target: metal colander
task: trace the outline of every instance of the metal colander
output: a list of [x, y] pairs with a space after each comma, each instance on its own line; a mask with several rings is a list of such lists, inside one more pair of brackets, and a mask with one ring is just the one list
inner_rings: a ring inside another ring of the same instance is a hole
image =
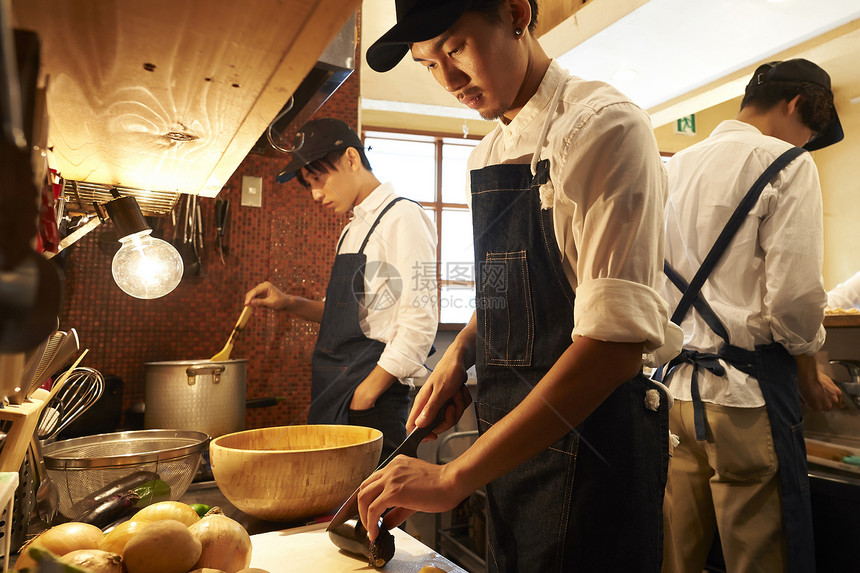
[[135, 472], [143, 470], [157, 473], [171, 488], [171, 500], [178, 500], [185, 492], [195, 475], [203, 453], [207, 448], [210, 438], [206, 433], [193, 431], [167, 430], [145, 430], [139, 431], [117, 432], [63, 440], [44, 446], [43, 455], [47, 474], [59, 487], [59, 511], [67, 517], [73, 518], [72, 509], [74, 505], [102, 488]]

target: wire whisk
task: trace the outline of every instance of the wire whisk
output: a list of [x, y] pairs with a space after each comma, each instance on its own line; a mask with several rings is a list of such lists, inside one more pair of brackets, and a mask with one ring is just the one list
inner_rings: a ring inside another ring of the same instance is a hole
[[77, 367], [72, 372], [65, 384], [49, 402], [44, 409], [37, 428], [37, 435], [39, 439], [44, 440], [53, 438], [88, 409], [100, 398], [104, 391], [105, 383], [103, 376], [99, 371], [88, 367]]

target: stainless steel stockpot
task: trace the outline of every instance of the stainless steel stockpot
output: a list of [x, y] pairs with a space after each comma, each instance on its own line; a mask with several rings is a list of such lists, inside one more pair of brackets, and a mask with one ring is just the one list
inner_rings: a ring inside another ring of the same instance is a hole
[[205, 432], [212, 437], [243, 430], [245, 421], [247, 359], [222, 361], [198, 360], [155, 362], [145, 363], [145, 397], [144, 426], [148, 429], [164, 428]]

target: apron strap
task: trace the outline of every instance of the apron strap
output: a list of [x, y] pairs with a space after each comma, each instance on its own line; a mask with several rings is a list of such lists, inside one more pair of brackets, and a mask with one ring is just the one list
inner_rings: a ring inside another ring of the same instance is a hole
[[698, 370], [703, 368], [718, 376], [725, 376], [725, 369], [719, 360], [720, 356], [716, 354], [699, 352], [694, 350], [682, 349], [681, 353], [670, 362], [667, 367], [667, 377], [675, 367], [683, 363], [688, 363], [692, 364], [691, 385], [691, 395], [694, 413], [694, 425], [697, 442], [706, 440], [705, 427], [705, 416], [698, 383]]
[[[729, 343], [729, 338], [727, 330], [705, 299], [701, 295], [701, 293], [697, 293], [692, 305], [697, 311], [709, 327], [727, 344]], [[664, 273], [671, 282], [683, 293], [689, 288], [689, 284], [672, 268], [668, 261], [664, 261]]]
[[336, 249], [336, 254], [340, 254], [340, 249], [344, 240], [348, 233], [348, 229], [345, 229], [339, 241], [338, 242]]
[[[387, 204], [371, 226], [366, 236], [363, 241], [358, 253], [362, 253], [367, 244], [372, 233], [375, 229], [384, 214], [397, 202], [403, 200], [408, 200], [413, 202], [420, 207], [421, 207], [420, 203], [404, 197], [397, 197]], [[348, 229], [344, 231], [337, 245], [336, 252], [338, 254], [340, 253], [340, 249], [345, 238], [348, 233]]]
[[381, 219], [388, 211], [392, 207], [398, 202], [402, 200], [408, 200], [413, 202], [420, 206], [420, 204], [404, 197], [397, 197], [386, 205], [374, 221], [364, 239], [358, 252], [363, 253], [371, 235], [379, 223]]
[[[728, 331], [701, 295], [701, 288], [727, 249], [748, 214], [761, 195], [765, 186], [772, 181], [781, 170], [805, 150], [799, 147], [793, 147], [777, 157], [759, 177], [748, 191], [731, 216], [698, 270], [689, 284], [664, 260], [664, 272], [669, 279], [683, 294], [671, 318], [674, 323], [680, 325], [690, 308], [694, 307], [712, 331], [723, 339], [724, 343], [717, 355], [685, 349], [667, 365], [666, 378], [674, 367], [682, 363], [690, 363], [693, 368], [691, 378], [691, 395], [694, 412], [694, 424], [697, 441], [706, 440], [704, 408], [698, 384], [698, 369], [703, 368], [719, 376], [725, 376], [725, 370], [719, 363], [718, 358], [752, 376], [755, 353], [730, 345]], [[661, 380], [664, 374], [661, 368], [657, 374]]]
[[787, 165], [798, 156], [806, 151], [802, 147], [793, 147], [777, 157], [755, 182], [744, 197], [730, 218], [685, 291], [672, 316], [670, 321], [680, 325], [699, 293], [703, 285], [726, 250], [749, 212], [757, 201], [766, 185]]
[[540, 160], [540, 153], [543, 147], [557, 106], [566, 82], [562, 80], [557, 85], [550, 100], [547, 116], [544, 121], [538, 143], [537, 148], [534, 153], [530, 165], [530, 169], [533, 176], [537, 175], [537, 167]]

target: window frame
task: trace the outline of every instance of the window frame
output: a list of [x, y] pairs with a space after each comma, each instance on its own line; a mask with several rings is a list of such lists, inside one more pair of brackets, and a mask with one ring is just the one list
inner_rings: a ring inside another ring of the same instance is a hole
[[[442, 175], [443, 145], [457, 145], [449, 140], [460, 138], [479, 142], [484, 136], [465, 135], [465, 137], [454, 134], [395, 128], [370, 126], [362, 126], [362, 143], [369, 137], [380, 139], [385, 139], [385, 133], [399, 136], [391, 140], [408, 140], [409, 136], [415, 136], [415, 141], [430, 142], [434, 143], [434, 197], [435, 201], [418, 201], [421, 206], [434, 212], [437, 235], [436, 258], [436, 283], [437, 309], [441, 320], [441, 292], [443, 286], [475, 286], [475, 281], [451, 280], [443, 280], [441, 275], [442, 221], [443, 210], [470, 210], [467, 203], [442, 202]], [[439, 321], [437, 330], [444, 331], [458, 331], [465, 327], [466, 323], [446, 323]]]

